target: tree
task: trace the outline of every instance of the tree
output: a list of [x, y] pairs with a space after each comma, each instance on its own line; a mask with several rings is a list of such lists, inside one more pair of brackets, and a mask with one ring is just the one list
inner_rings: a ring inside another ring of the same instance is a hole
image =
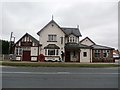
[[3, 46], [1, 47], [0, 48], [2, 48], [2, 55], [3, 54], [8, 54], [9, 52], [9, 42], [5, 40], [0, 40], [0, 45], [1, 43], [0, 47], [1, 45]]

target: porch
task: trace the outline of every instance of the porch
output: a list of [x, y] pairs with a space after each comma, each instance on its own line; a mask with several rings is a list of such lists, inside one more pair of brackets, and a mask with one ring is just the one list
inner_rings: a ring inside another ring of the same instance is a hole
[[80, 62], [80, 51], [79, 44], [73, 43], [69, 43], [65, 45], [65, 62]]

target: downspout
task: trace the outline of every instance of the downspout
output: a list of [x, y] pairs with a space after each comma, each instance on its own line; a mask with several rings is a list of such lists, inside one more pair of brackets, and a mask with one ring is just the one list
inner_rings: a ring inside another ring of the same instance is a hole
[[91, 48], [90, 50], [90, 64], [91, 62]]

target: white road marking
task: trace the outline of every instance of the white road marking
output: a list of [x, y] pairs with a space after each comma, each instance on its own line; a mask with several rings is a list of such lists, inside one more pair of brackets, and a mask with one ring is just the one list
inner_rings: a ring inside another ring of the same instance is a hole
[[73, 74], [86, 75], [84, 74], [91, 75], [95, 75], [93, 74], [101, 75], [103, 74], [106, 75], [104, 74], [109, 75], [107, 74], [111, 75], [109, 74], [114, 75], [112, 74], [116, 75], [120, 74], [120, 73], [82, 73], [68, 72], [0, 72], [2, 74]]

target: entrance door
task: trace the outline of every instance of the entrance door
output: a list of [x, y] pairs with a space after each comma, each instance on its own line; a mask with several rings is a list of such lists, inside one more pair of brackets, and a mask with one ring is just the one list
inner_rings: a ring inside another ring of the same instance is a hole
[[65, 62], [70, 62], [70, 52], [68, 51], [66, 51], [65, 56]]
[[23, 61], [30, 61], [31, 59], [30, 55], [30, 51], [23, 51]]

